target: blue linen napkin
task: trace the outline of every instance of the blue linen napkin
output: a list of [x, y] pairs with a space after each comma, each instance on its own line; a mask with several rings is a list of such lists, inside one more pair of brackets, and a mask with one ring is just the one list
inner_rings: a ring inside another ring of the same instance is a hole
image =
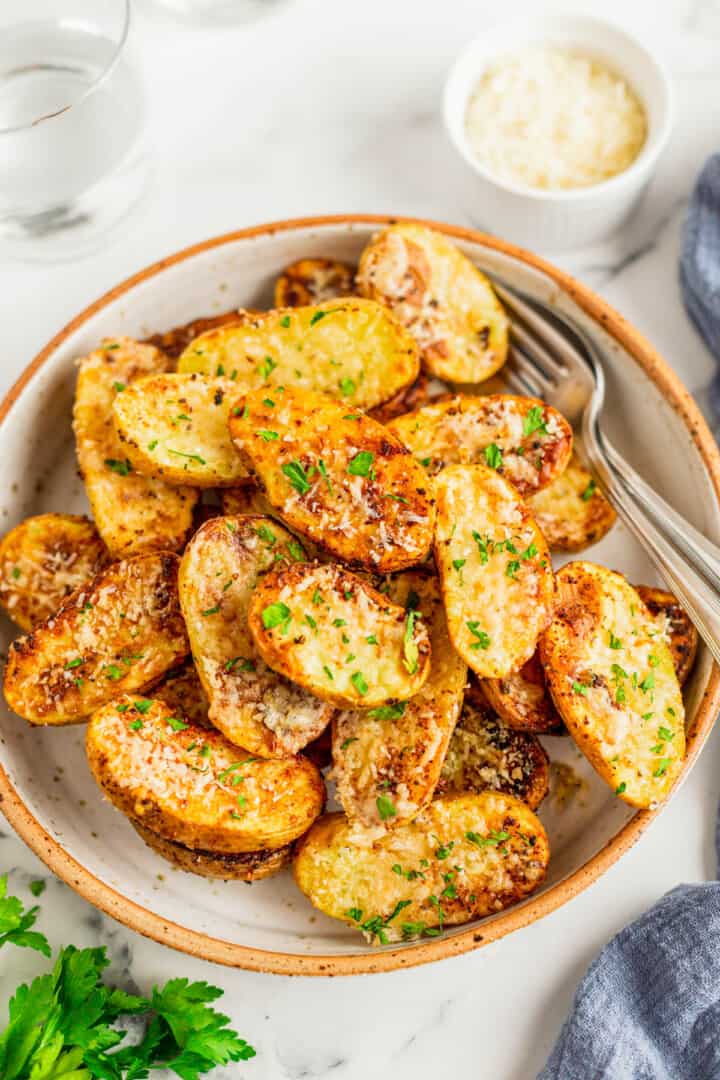
[[[579, 985], [570, 1015], [538, 1080], [720, 1080], [720, 880], [703, 884], [678, 886], [659, 900], [648, 912], [624, 929], [604, 947]], [[720, 365], [720, 153], [708, 160], [698, 179], [690, 203], [680, 264], [680, 281], [687, 312]], [[720, 370], [710, 390], [710, 405], [720, 419]], [[716, 828], [716, 849], [720, 866], [720, 816]]]

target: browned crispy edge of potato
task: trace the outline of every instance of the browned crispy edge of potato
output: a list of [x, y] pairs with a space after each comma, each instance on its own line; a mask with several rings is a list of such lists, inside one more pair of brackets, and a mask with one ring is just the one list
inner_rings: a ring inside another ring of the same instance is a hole
[[299, 259], [286, 267], [276, 281], [274, 291], [274, 306], [278, 308], [307, 306], [339, 297], [352, 296], [355, 292], [355, 268], [339, 261], [326, 258], [315, 257]]
[[689, 616], [675, 596], [671, 593], [655, 587], [636, 585], [636, 590], [647, 607], [654, 616], [664, 615], [667, 621], [670, 649], [679, 683], [682, 687], [687, 680], [695, 662], [699, 639], [698, 633]]
[[478, 686], [487, 701], [510, 727], [520, 731], [559, 734], [564, 730], [564, 724], [555, 707], [548, 689], [544, 670], [537, 651], [517, 672], [512, 672], [503, 678], [482, 680]]
[[185, 349], [194, 339], [207, 331], [229, 325], [239, 325], [248, 313], [241, 309], [235, 309], [213, 316], [200, 317], [189, 322], [172, 328], [167, 331], [156, 333], [144, 339], [144, 343], [154, 346], [173, 359], [177, 359]]
[[196, 850], [187, 847], [177, 842], [169, 840], [152, 831], [136, 819], [130, 818], [130, 824], [148, 847], [178, 869], [206, 878], [250, 882], [261, 880], [276, 874], [291, 862], [293, 846], [289, 844], [277, 849], [232, 853]]

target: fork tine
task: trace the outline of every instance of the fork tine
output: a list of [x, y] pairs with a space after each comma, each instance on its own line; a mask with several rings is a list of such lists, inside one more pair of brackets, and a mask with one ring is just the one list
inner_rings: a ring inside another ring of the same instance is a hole
[[517, 346], [511, 345], [504, 371], [507, 371], [509, 381], [511, 375], [515, 382], [522, 385], [524, 393], [537, 397], [542, 398], [546, 395], [548, 388], [547, 381], [538, 369], [524, 354]]
[[532, 335], [518, 322], [512, 322], [511, 327], [511, 337], [527, 360], [536, 367], [548, 383], [557, 385], [560, 374], [566, 373], [567, 369], [564, 365], [560, 366], [538, 339]]
[[494, 282], [493, 287], [509, 311], [525, 326], [518, 329], [530, 332], [536, 348], [542, 350], [543, 364], [557, 378], [565, 374], [580, 361], [585, 363], [569, 340], [528, 304], [504, 286]]

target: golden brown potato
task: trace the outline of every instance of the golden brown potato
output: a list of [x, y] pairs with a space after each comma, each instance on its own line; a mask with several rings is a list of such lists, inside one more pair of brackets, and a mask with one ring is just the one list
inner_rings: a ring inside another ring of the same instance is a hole
[[466, 700], [460, 718], [452, 736], [437, 789], [439, 795], [492, 790], [518, 798], [533, 810], [537, 809], [547, 793], [549, 785], [549, 758], [537, 738], [531, 734], [514, 730], [502, 722], [491, 707]]
[[561, 551], [578, 551], [599, 541], [610, 531], [616, 519], [615, 511], [596, 485], [592, 476], [584, 467], [574, 452], [569, 463], [563, 472], [541, 491], [529, 494], [528, 505], [550, 548]]
[[487, 278], [444, 236], [426, 227], [409, 223], [395, 225], [383, 230], [373, 238], [361, 256], [357, 279], [360, 293], [387, 305], [419, 343], [425, 369], [436, 377], [454, 382], [479, 383], [493, 375], [505, 362], [508, 346], [508, 320]]
[[677, 677], [681, 687], [685, 684], [694, 664], [698, 645], [698, 633], [689, 617], [678, 600], [672, 593], [653, 587], [638, 585], [636, 590], [652, 615], [657, 618], [668, 637], [668, 643], [673, 660]]
[[17, 625], [28, 632], [54, 613], [67, 596], [94, 576], [110, 562], [110, 556], [93, 523], [86, 518], [69, 514], [47, 513], [26, 519], [6, 534], [0, 542], [0, 604]]
[[341, 297], [352, 296], [355, 290], [355, 269], [339, 261], [323, 258], [306, 258], [297, 261], [286, 267], [275, 283], [274, 296], [274, 308], [295, 308], [319, 303]]
[[417, 379], [410, 385], [400, 391], [389, 400], [368, 411], [369, 416], [380, 423], [386, 424], [391, 420], [423, 406], [447, 392], [439, 383], [435, 384], [437, 391], [432, 393], [431, 382], [425, 374], [421, 372]]
[[196, 850], [164, 838], [131, 818], [130, 823], [141, 838], [153, 851], [179, 869], [207, 878], [251, 882], [269, 877], [280, 871], [292, 861], [292, 844], [274, 850], [270, 849], [258, 851], [230, 853]]
[[557, 574], [558, 604], [553, 621], [540, 639], [540, 655], [555, 705], [579, 747], [614, 792], [631, 805], [643, 808], [657, 806], [667, 795], [681, 771], [685, 750], [684, 712], [682, 696], [669, 649], [657, 623], [636, 592], [621, 575], [589, 562], [572, 562]]
[[398, 606], [354, 574], [335, 564], [300, 563], [268, 572], [256, 586], [248, 611], [248, 623], [255, 645], [268, 666], [321, 699], [340, 705], [370, 709], [410, 699], [424, 685], [430, 670], [430, 639], [420, 611]]
[[91, 772], [109, 800], [123, 813], [165, 839], [193, 849], [221, 854], [280, 849], [305, 832], [322, 810], [325, 796], [324, 782], [317, 769], [306, 758], [264, 760], [250, 756], [216, 732], [184, 723], [164, 703], [125, 695], [94, 713], [87, 728], [86, 749]]
[[455, 648], [480, 678], [501, 678], [518, 669], [533, 655], [539, 635], [551, 620], [554, 602], [553, 576], [546, 544], [523, 500], [508, 481], [484, 465], [447, 467], [436, 479], [437, 515], [435, 558], [442, 584], [449, 633]]
[[137, 380], [114, 400], [113, 414], [116, 431], [125, 455], [135, 470], [143, 475], [160, 478], [174, 485], [190, 485], [200, 488], [232, 487], [248, 479], [248, 472], [230, 439], [228, 421], [231, 404], [237, 397], [237, 388], [231, 380], [191, 374], [170, 373], [147, 376]]
[[430, 802], [436, 787], [451, 735], [462, 706], [467, 668], [450, 643], [437, 578], [409, 570], [390, 581], [389, 598], [404, 607], [410, 598], [430, 629], [431, 671], [425, 686], [408, 701], [367, 711], [351, 710], [340, 712], [333, 722], [332, 750], [338, 799], [349, 818], [365, 825], [397, 826], [414, 817]]
[[205, 727], [211, 726], [208, 714], [209, 704], [192, 659], [188, 661], [181, 667], [170, 671], [151, 691], [153, 699], [163, 702], [176, 715], [193, 724]]
[[[262, 489], [253, 480], [236, 487], [223, 489], [220, 494], [222, 513], [227, 516], [242, 514], [258, 515], [276, 519], [284, 523], [278, 511], [269, 501]], [[306, 537], [302, 535], [301, 543], [309, 561], [315, 561], [323, 558], [324, 554], [319, 547]]]
[[215, 316], [203, 317], [161, 333], [157, 333], [145, 339], [145, 343], [154, 346], [173, 359], [177, 359], [192, 341], [204, 333], [224, 326], [240, 324], [247, 315], [246, 311], [234, 309]]
[[369, 940], [383, 944], [421, 936], [434, 936], [445, 928], [500, 911], [533, 892], [544, 879], [549, 857], [548, 839], [540, 821], [526, 805], [510, 796], [488, 791], [478, 794], [463, 794], [435, 800], [412, 822], [381, 834], [375, 828], [365, 830], [338, 814], [328, 814], [318, 820], [299, 844], [293, 872], [298, 886], [317, 909], [362, 931]]
[[33, 631], [11, 643], [3, 690], [10, 709], [35, 724], [65, 724], [82, 720], [94, 710], [123, 693], [139, 691], [179, 664], [190, 650], [178, 599], [177, 581], [178, 557], [169, 553], [150, 553], [115, 563], [69, 597], [58, 611]]
[[190, 344], [178, 361], [178, 371], [225, 376], [237, 382], [239, 394], [274, 384], [325, 392], [343, 399], [350, 408], [370, 408], [392, 397], [416, 378], [419, 370], [419, 356], [415, 341], [387, 309], [371, 301], [360, 299], [340, 299], [313, 306], [261, 314], [237, 327], [225, 327], [204, 334]]
[[555, 707], [548, 690], [544, 671], [537, 651], [517, 670], [499, 679], [485, 679], [481, 681], [481, 690], [487, 701], [495, 710], [503, 721], [513, 729], [538, 733], [560, 733], [563, 723]]
[[190, 488], [173, 488], [160, 480], [139, 475], [134, 469], [116, 435], [113, 420], [113, 402], [139, 376], [168, 370], [169, 360], [155, 348], [126, 338], [106, 339], [100, 348], [80, 361], [73, 416], [78, 461], [98, 531], [113, 557], [121, 558], [151, 550], [176, 550], [182, 547], [192, 526], [193, 510], [198, 494]]
[[275, 521], [258, 516], [215, 517], [202, 526], [191, 540], [183, 556], [179, 581], [180, 597], [197, 670], [210, 703], [209, 719], [231, 742], [263, 757], [288, 756], [298, 752], [321, 733], [332, 718], [333, 708], [275, 674], [265, 664], [255, 647], [248, 625], [248, 612], [252, 594], [262, 576], [269, 568], [305, 558], [300, 543]]
[[525, 496], [550, 484], [566, 468], [572, 449], [572, 430], [566, 420], [553, 408], [536, 399], [504, 394], [480, 396], [459, 395], [421, 408], [389, 422], [388, 427], [432, 475], [451, 464], [483, 464], [492, 468], [512, 482], [519, 492]]
[[434, 517], [431, 480], [402, 444], [381, 425], [357, 411], [348, 413], [346, 406], [322, 394], [287, 388], [253, 392], [240, 399], [231, 410], [230, 431], [237, 448], [245, 455], [270, 500], [288, 524], [344, 562], [382, 573], [403, 569], [421, 561], [429, 551]]

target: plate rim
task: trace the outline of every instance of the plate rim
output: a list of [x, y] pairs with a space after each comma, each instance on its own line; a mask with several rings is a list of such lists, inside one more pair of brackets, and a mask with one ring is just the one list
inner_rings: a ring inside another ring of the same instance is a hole
[[[720, 666], [713, 664], [694, 720], [691, 745], [680, 777], [665, 803], [656, 810], [639, 810], [601, 850], [547, 891], [495, 917], [492, 922], [461, 931], [451, 937], [379, 952], [305, 955], [245, 946], [184, 927], [125, 897], [85, 868], [54, 839], [30, 812], [0, 764], [0, 809], [15, 832], [59, 878], [94, 906], [141, 935], [198, 958], [228, 966], [265, 973], [328, 976], [379, 973], [411, 967], [465, 953], [492, 942], [549, 914], [587, 888], [627, 852], [661, 811], [691, 769], [713, 726], [720, 704]], [[699, 453], [720, 503], [720, 451], [695, 401], [678, 376], [645, 337], [601, 297], [562, 270], [532, 252], [474, 229], [408, 215], [339, 214], [284, 219], [223, 233], [188, 246], [146, 266], [108, 290], [67, 323], [30, 362], [0, 402], [0, 429], [16, 401], [57, 348], [94, 314], [142, 282], [187, 259], [227, 244], [282, 232], [339, 225], [391, 225], [402, 221], [425, 225], [454, 238], [483, 246], [514, 258], [552, 279], [562, 291], [624, 348], [652, 380], [684, 424]]]

